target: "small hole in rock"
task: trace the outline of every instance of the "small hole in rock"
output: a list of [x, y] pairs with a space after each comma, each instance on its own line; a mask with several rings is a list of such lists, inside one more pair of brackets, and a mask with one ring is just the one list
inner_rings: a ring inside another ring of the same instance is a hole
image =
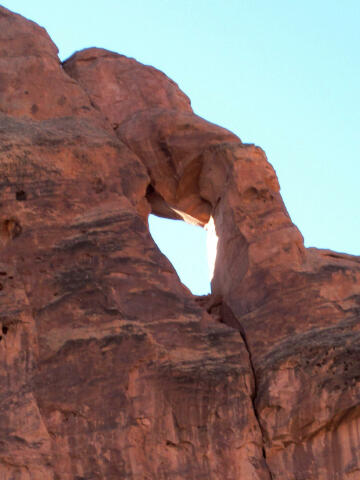
[[106, 187], [103, 180], [101, 178], [97, 177], [93, 180], [93, 186], [96, 193], [102, 193], [106, 188]]
[[0, 272], [0, 276], [6, 276], [7, 274], [7, 272], [1, 271]]
[[5, 336], [8, 332], [8, 327], [4, 325], [2, 328], [2, 331]]
[[16, 219], [12, 218], [11, 219], [7, 219], [3, 221], [1, 228], [2, 234], [7, 237], [11, 239], [14, 239], [20, 235], [22, 231], [22, 228], [20, 224]]
[[27, 195], [25, 191], [23, 190], [21, 190], [16, 192], [16, 200], [19, 201], [25, 201], [27, 199]]
[[0, 342], [2, 339], [2, 335], [0, 335]]
[[3, 288], [3, 284], [0, 283], [0, 291], [3, 290], [4, 286]]

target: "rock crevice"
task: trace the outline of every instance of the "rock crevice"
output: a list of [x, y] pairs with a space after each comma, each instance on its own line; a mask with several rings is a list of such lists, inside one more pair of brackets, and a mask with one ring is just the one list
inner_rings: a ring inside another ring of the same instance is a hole
[[272, 480], [273, 478], [269, 465], [267, 464], [266, 451], [266, 433], [261, 424], [261, 420], [257, 409], [258, 387], [258, 383], [253, 363], [251, 351], [246, 338], [246, 334], [239, 320], [235, 316], [229, 307], [229, 306], [224, 303], [221, 297], [212, 298], [212, 294], [205, 297], [200, 297], [198, 301], [207, 311], [215, 319], [221, 323], [223, 323], [239, 332], [242, 341], [247, 351], [252, 378], [252, 391], [250, 396], [251, 398], [254, 415], [257, 421], [258, 426], [261, 433], [262, 443], [262, 453], [265, 465], [268, 471], [269, 479]]

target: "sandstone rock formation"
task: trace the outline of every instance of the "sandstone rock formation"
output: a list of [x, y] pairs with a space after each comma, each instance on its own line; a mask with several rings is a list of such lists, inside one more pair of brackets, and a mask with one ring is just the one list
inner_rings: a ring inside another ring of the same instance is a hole
[[[289, 217], [280, 196], [276, 175], [260, 148], [241, 142], [235, 135], [194, 115], [187, 97], [161, 72], [118, 54], [95, 48], [78, 52], [61, 66], [55, 46], [42, 28], [0, 6], [0, 207], [0, 317], [1, 325], [0, 480], [178, 480], [311, 480], [360, 479], [360, 258], [324, 250], [304, 249], [302, 236]], [[205, 225], [213, 217], [219, 242], [211, 295], [207, 298], [195, 297], [180, 282], [169, 261], [160, 253], [149, 233], [147, 219], [149, 212]]]

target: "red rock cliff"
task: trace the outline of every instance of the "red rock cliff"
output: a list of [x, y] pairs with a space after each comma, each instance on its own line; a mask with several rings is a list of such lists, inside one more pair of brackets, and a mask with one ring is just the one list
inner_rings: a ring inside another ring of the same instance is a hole
[[[166, 480], [313, 480], [360, 479], [360, 258], [324, 250], [304, 249], [302, 236], [291, 221], [280, 196], [276, 175], [261, 148], [242, 143], [235, 135], [193, 114], [188, 98], [163, 73], [116, 53], [94, 48], [77, 53], [61, 66], [55, 46], [43, 29], [0, 6], [0, 247], [1, 394], [0, 410], [0, 480]], [[147, 219], [149, 212], [171, 218], [182, 218], [204, 226], [213, 217], [219, 243], [211, 296], [206, 300], [195, 297], [180, 282], [170, 262], [160, 253], [149, 233]]]

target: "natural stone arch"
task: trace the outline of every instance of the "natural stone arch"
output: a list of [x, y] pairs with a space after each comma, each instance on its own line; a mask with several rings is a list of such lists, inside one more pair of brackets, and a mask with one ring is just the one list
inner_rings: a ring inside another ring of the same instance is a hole
[[[261, 149], [241, 143], [236, 136], [193, 115], [188, 98], [161, 72], [115, 53], [93, 48], [75, 55], [61, 69], [54, 45], [42, 28], [0, 7], [0, 48], [7, 53], [2, 62], [1, 129], [1, 272], [1, 322], [8, 330], [1, 342], [3, 403], [2, 471], [5, 476], [44, 478], [91, 476], [110, 478], [224, 478], [284, 479], [301, 475], [318, 480], [343, 477], [359, 470], [359, 437], [348, 433], [359, 430], [359, 332], [360, 258], [303, 247], [302, 236], [286, 214], [274, 173]], [[212, 304], [204, 307], [179, 283], [170, 265], [152, 243], [145, 220], [151, 208], [158, 208], [146, 192], [149, 185], [161, 196], [160, 208], [174, 210], [205, 224], [212, 214], [219, 237], [219, 252], [213, 284]], [[350, 447], [333, 452], [339, 442]]]

